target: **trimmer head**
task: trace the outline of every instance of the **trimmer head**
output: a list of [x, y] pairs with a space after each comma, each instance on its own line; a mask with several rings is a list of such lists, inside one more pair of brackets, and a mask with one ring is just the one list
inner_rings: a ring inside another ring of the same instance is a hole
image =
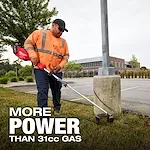
[[111, 123], [115, 120], [114, 119], [113, 115], [107, 115], [107, 121]]
[[114, 120], [114, 119], [113, 115], [109, 114], [105, 115], [106, 114], [97, 114], [99, 115], [95, 115], [97, 116], [95, 117], [97, 122], [99, 122], [103, 117], [107, 117], [107, 122], [108, 122], [112, 123]]

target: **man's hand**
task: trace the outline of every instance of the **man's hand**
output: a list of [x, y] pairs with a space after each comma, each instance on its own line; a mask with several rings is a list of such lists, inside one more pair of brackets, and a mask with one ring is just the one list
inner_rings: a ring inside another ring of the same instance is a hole
[[33, 57], [30, 59], [34, 66], [37, 66], [38, 62], [39, 64], [39, 59], [37, 57]]
[[54, 71], [52, 72], [56, 73], [60, 71], [61, 70], [61, 66], [57, 65], [59, 66], [56, 66]]
[[46, 66], [40, 63], [38, 63], [37, 66], [40, 70], [45, 70], [43, 69], [47, 67]]

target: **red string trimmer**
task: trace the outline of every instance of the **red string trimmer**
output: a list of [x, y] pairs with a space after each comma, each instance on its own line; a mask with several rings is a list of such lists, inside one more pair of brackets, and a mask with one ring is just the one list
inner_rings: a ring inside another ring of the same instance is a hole
[[13, 49], [13, 53], [22, 60], [26, 61], [30, 60], [28, 52], [23, 48], [21, 48], [21, 47], [17, 45], [13, 45], [12, 47]]
[[[62, 83], [64, 86], [69, 88], [80, 96], [82, 97], [93, 105], [106, 114], [107, 118], [108, 123], [109, 122], [113, 122], [114, 118], [112, 114], [110, 114], [102, 108], [86, 97], [82, 94], [77, 91], [73, 88], [65, 81], [64, 81], [55, 75], [53, 71], [55, 70], [55, 68], [50, 71], [45, 68], [45, 65], [44, 65], [40, 63], [36, 66], [38, 66], [38, 68], [47, 72], [49, 76], [53, 76], [57, 81]], [[14, 45], [13, 47], [13, 51], [16, 56], [25, 61], [26, 61], [30, 60], [28, 52], [23, 48], [19, 47], [21, 46]], [[96, 120], [100, 120], [101, 119], [99, 114], [98, 116], [97, 114], [96, 119]]]

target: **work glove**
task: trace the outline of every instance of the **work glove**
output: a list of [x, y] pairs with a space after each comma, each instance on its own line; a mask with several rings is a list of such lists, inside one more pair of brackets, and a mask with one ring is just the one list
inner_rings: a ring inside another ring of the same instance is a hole
[[44, 69], [46, 66], [40, 63], [38, 63], [37, 66], [40, 70], [44, 70]]
[[[61, 69], [61, 67], [59, 65], [52, 69], [52, 72], [56, 73], [60, 71]], [[37, 66], [40, 70], [44, 70], [44, 69], [46, 66], [40, 63], [38, 63]]]
[[61, 66], [58, 65], [58, 67], [57, 65], [53, 71], [55, 73], [59, 72], [61, 70]]

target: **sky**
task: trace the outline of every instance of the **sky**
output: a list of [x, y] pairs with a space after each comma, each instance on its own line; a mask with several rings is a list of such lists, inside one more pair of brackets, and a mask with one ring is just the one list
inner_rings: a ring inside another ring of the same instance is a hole
[[[141, 64], [141, 66], [145, 66], [148, 68], [150, 68], [150, 34], [150, 0], [107, 0], [108, 4], [108, 19], [109, 41], [109, 52], [110, 56], [122, 58], [129, 62], [132, 57], [133, 53]], [[50, 0], [49, 6], [47, 7], [51, 10], [55, 6], [59, 12], [57, 16], [53, 17], [52, 20], [58, 18], [63, 19], [66, 23], [66, 27], [70, 32], [64, 32], [62, 37], [66, 39], [69, 48], [70, 54], [70, 60], [74, 60], [93, 57], [102, 56], [102, 48], [101, 27], [100, 0]], [[16, 60], [17, 58], [9, 49], [9, 52], [5, 53], [5, 58], [9, 57], [10, 61]], [[26, 61], [23, 65], [27, 63]]]

